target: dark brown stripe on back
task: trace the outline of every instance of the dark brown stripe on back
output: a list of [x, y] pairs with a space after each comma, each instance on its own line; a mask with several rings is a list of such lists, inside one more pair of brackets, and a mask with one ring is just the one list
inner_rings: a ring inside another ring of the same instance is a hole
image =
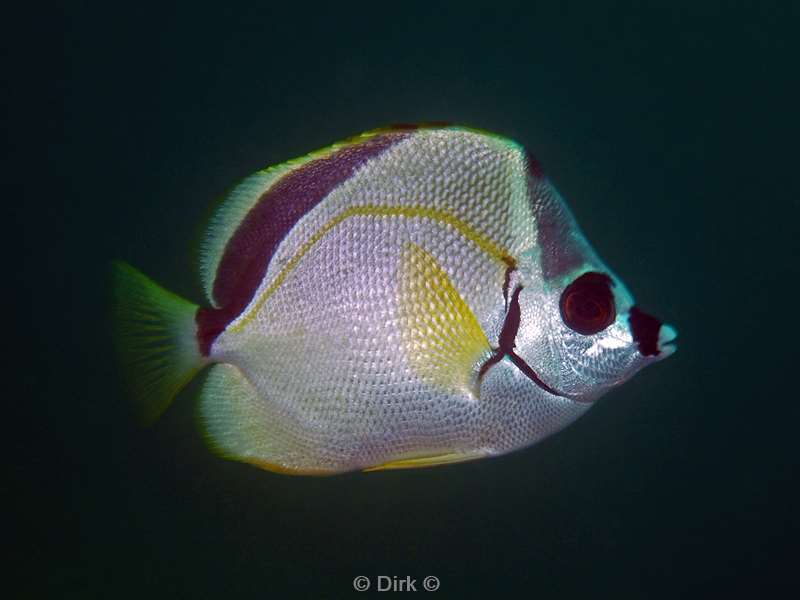
[[214, 340], [249, 304], [264, 276], [271, 258], [279, 244], [299, 220], [325, 198], [331, 191], [350, 177], [368, 161], [409, 136], [411, 132], [389, 131], [350, 146], [344, 147], [325, 157], [313, 160], [285, 175], [266, 191], [247, 214], [226, 245], [217, 269], [212, 294], [219, 308], [200, 308], [196, 315], [198, 341], [203, 355], [207, 355]]

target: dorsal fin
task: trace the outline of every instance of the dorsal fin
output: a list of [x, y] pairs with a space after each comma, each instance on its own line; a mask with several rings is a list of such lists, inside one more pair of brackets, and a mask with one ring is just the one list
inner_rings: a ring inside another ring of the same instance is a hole
[[325, 148], [280, 164], [263, 169], [244, 179], [225, 196], [211, 219], [200, 250], [200, 274], [207, 297], [213, 306], [220, 307], [213, 293], [217, 272], [227, 244], [249, 212], [270, 189], [287, 174], [298, 169], [311, 161], [324, 158], [343, 148], [357, 145], [377, 136], [394, 132], [407, 132], [414, 129], [446, 128], [448, 124], [440, 123], [427, 123], [418, 125], [396, 125], [372, 130], [343, 140]]
[[200, 257], [200, 271], [203, 287], [209, 301], [215, 306], [217, 305], [213, 297], [213, 287], [217, 269], [227, 243], [245, 216], [263, 194], [281, 177], [307, 160], [311, 159], [310, 155], [306, 157], [264, 169], [244, 179], [231, 190], [224, 198], [210, 220], [201, 248]]

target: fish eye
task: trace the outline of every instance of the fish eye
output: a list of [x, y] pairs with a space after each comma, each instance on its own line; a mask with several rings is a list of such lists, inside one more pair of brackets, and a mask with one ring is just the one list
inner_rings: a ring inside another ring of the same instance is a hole
[[614, 322], [616, 315], [616, 309], [611, 286], [613, 282], [607, 274], [596, 272], [587, 272], [577, 278], [564, 289], [560, 299], [560, 311], [563, 322], [572, 330], [584, 335], [589, 335], [597, 333], [605, 329]]

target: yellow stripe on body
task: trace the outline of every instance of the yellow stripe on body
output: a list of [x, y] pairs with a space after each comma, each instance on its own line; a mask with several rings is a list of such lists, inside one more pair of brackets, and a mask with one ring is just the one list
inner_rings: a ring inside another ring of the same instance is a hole
[[335, 227], [348, 218], [362, 216], [425, 218], [452, 226], [464, 237], [471, 241], [488, 255], [500, 262], [510, 265], [515, 263], [509, 252], [497, 244], [487, 236], [474, 228], [464, 221], [443, 210], [415, 205], [405, 206], [371, 205], [351, 206], [334, 217], [302, 244], [273, 281], [261, 294], [253, 307], [235, 323], [229, 327], [229, 331], [240, 332], [251, 322], [265, 303], [276, 291], [309, 250]]
[[478, 365], [491, 356], [492, 348], [479, 322], [446, 273], [431, 254], [415, 244], [408, 242], [402, 251], [398, 273], [399, 286], [398, 305], [398, 314], [402, 340], [410, 366], [424, 380], [442, 389], [467, 395], [475, 399], [479, 397]]

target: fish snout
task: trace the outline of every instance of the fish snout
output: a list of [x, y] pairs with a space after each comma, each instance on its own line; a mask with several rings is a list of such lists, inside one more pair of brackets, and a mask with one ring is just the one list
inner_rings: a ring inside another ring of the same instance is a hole
[[677, 330], [668, 324], [662, 324], [659, 333], [658, 343], [659, 359], [665, 358], [673, 354], [677, 349], [676, 339], [678, 335]]
[[663, 323], [658, 319], [635, 306], [630, 309], [628, 319], [633, 338], [637, 344], [641, 355], [648, 357], [656, 357], [660, 360], [669, 356], [676, 351], [675, 341], [677, 337], [677, 331], [671, 326]]

